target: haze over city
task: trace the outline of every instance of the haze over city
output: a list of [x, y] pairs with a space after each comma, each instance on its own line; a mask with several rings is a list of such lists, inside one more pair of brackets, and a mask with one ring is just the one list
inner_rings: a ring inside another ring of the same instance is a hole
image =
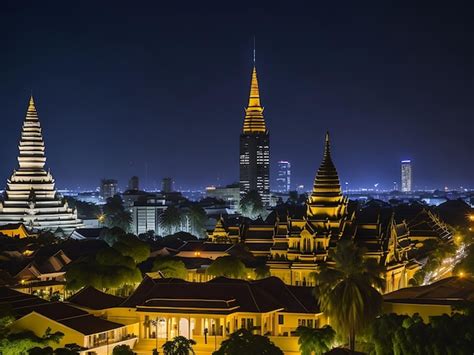
[[82, 3], [34, 2], [24, 6], [12, 1], [3, 3], [1, 28], [5, 36], [1, 58], [0, 113], [2, 120], [2, 139], [0, 143], [0, 177], [3, 182], [15, 167], [20, 126], [32, 91], [44, 131], [48, 162], [60, 188], [95, 189], [103, 177], [116, 178], [123, 187], [131, 175], [139, 175], [144, 188], [158, 188], [161, 177], [172, 176], [180, 188], [202, 188], [209, 185], [225, 185], [239, 180], [238, 162], [239, 136], [249, 92], [254, 36], [261, 98], [271, 139], [271, 181], [273, 185], [276, 161], [289, 160], [292, 164], [293, 183], [310, 188], [323, 150], [324, 132], [331, 131], [333, 156], [343, 183], [348, 182], [351, 188], [380, 186], [389, 190], [400, 177], [400, 160], [412, 159], [414, 188], [471, 188], [474, 177], [473, 150], [473, 73], [472, 20], [462, 7], [448, 8], [441, 2], [417, 8], [380, 2], [335, 4], [321, 3], [302, 6], [283, 2], [247, 7], [218, 5], [204, 8], [197, 4], [144, 3], [131, 8], [127, 2], [100, 3], [89, 6]]

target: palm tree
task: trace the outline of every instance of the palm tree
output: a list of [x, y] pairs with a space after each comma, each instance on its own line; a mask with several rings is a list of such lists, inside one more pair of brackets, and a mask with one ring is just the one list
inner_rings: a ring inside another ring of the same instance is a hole
[[206, 220], [207, 220], [207, 216], [205, 210], [200, 206], [196, 204], [192, 204], [189, 208], [188, 214], [191, 226], [191, 229], [194, 234], [199, 237], [203, 237], [204, 235]]
[[301, 355], [323, 354], [327, 352], [331, 349], [335, 339], [336, 333], [329, 325], [325, 325], [324, 327], [319, 329], [302, 326], [299, 326], [296, 331], [296, 332], [299, 337], [298, 342]]
[[248, 192], [241, 198], [240, 205], [240, 211], [242, 215], [249, 218], [254, 219], [258, 218], [262, 214], [263, 214], [265, 210], [260, 194], [257, 191], [253, 190]]
[[381, 312], [383, 299], [378, 290], [384, 290], [385, 282], [381, 276], [382, 270], [375, 260], [363, 258], [364, 250], [357, 248], [353, 242], [348, 240], [341, 240], [335, 249], [330, 249], [329, 258], [333, 262], [322, 264], [316, 277], [315, 294], [322, 310], [330, 319], [337, 332], [349, 337], [350, 350], [355, 351], [355, 338], [357, 333], [367, 328]]
[[173, 206], [169, 206], [161, 215], [160, 220], [160, 227], [164, 229], [168, 234], [171, 234], [178, 229], [181, 223], [181, 217], [180, 212], [177, 208]]
[[165, 355], [186, 355], [195, 354], [194, 350], [191, 347], [197, 343], [193, 339], [189, 339], [183, 336], [176, 336], [171, 340], [167, 341], [162, 347]]

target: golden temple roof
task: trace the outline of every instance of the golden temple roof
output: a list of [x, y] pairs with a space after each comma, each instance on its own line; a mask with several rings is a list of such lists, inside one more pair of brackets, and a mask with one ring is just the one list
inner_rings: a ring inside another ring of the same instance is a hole
[[244, 134], [255, 133], [266, 133], [266, 127], [263, 115], [264, 108], [261, 106], [260, 99], [258, 83], [256, 67], [254, 65], [252, 73], [250, 93], [248, 106], [245, 110], [246, 113], [244, 122], [243, 131]]
[[314, 182], [312, 195], [341, 195], [341, 190], [340, 183], [337, 171], [332, 160], [330, 152], [330, 143], [329, 132], [327, 132], [325, 139], [325, 146], [323, 158], [322, 162], [319, 168]]

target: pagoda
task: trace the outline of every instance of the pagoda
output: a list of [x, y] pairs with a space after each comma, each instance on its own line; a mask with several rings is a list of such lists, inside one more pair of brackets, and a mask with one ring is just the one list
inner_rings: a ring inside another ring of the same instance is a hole
[[77, 212], [69, 207], [55, 189], [55, 182], [50, 172], [45, 170], [46, 156], [41, 127], [33, 98], [31, 97], [23, 125], [19, 147], [18, 167], [7, 181], [7, 187], [5, 191], [4, 201], [0, 203], [0, 225], [15, 223], [22, 223], [29, 228], [37, 230], [49, 230], [55, 232], [62, 231], [67, 234], [82, 226], [82, 221], [77, 218]]
[[348, 197], [343, 196], [337, 171], [331, 157], [329, 133], [327, 131], [325, 139], [325, 146], [323, 158], [314, 181], [313, 190], [306, 203], [307, 209], [307, 220], [318, 221], [324, 220], [329, 222], [332, 227], [338, 226], [342, 218], [347, 214]]

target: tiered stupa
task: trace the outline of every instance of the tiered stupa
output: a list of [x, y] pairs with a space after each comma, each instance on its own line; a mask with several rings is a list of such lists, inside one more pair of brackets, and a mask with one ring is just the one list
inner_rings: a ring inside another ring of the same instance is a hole
[[25, 120], [23, 124], [20, 142], [18, 159], [19, 167], [8, 180], [3, 203], [0, 202], [0, 225], [15, 223], [24, 223], [28, 228], [55, 231], [59, 229], [67, 233], [71, 232], [77, 228], [82, 227], [82, 221], [78, 219], [76, 211], [68, 207], [56, 190], [54, 180], [50, 172], [44, 169], [46, 160], [44, 143], [40, 124], [33, 98], [31, 96]]
[[314, 183], [313, 190], [307, 201], [307, 218], [310, 220], [328, 220], [332, 225], [337, 226], [342, 218], [347, 214], [348, 197], [343, 196], [337, 171], [331, 157], [330, 150], [330, 146], [329, 133], [326, 133], [324, 154], [322, 162], [318, 170]]

